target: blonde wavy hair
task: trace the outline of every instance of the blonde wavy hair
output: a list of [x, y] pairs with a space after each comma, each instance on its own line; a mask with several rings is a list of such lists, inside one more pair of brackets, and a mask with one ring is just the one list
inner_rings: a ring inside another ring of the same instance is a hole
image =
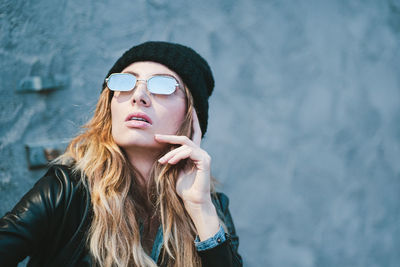
[[[168, 257], [168, 266], [181, 266], [190, 267], [201, 266], [201, 262], [194, 245], [194, 240], [196, 233], [194, 225], [175, 189], [175, 185], [179, 171], [184, 166], [185, 162], [181, 162], [176, 165], [162, 165], [156, 161], [153, 166], [146, 188], [140, 185], [137, 171], [130, 163], [122, 149], [115, 143], [111, 133], [111, 107], [112, 92], [105, 88], [101, 94], [92, 119], [83, 126], [84, 131], [73, 139], [68, 146], [66, 152], [58, 158], [57, 162], [65, 164], [73, 164], [74, 171], [82, 173], [81, 178], [90, 190], [94, 214], [87, 240], [94, 261], [102, 266], [158, 266], [145, 251], [141, 243], [140, 230], [140, 221], [154, 215], [162, 225], [164, 249], [160, 256], [164, 262]], [[193, 101], [190, 91], [185, 87], [187, 103], [187, 112], [181, 127], [177, 130], [177, 135], [185, 135], [189, 137], [192, 135], [192, 119]], [[160, 152], [160, 156], [176, 147], [168, 146], [166, 150]], [[212, 191], [214, 186], [212, 181]]]

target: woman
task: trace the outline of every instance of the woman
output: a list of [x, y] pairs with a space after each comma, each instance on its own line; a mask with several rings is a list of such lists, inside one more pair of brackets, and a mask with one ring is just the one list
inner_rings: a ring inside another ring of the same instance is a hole
[[65, 153], [54, 162], [48, 171], [8, 214], [0, 220], [0, 266], [14, 266], [26, 256], [30, 256], [29, 266], [241, 266], [242, 262], [238, 252], [238, 240], [228, 208], [228, 199], [224, 194], [214, 192], [212, 179], [210, 175], [210, 157], [199, 145], [207, 129], [208, 109], [208, 98], [213, 91], [214, 83], [211, 71], [206, 61], [192, 49], [178, 44], [163, 42], [146, 42], [130, 49], [121, 56], [108, 73], [93, 117], [85, 127], [85, 131], [72, 140]]

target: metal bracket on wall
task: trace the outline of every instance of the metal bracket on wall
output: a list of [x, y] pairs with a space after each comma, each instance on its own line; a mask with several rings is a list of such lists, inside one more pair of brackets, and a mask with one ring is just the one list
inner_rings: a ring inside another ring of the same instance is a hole
[[66, 86], [66, 84], [68, 80], [68, 76], [66, 75], [50, 75], [45, 77], [39, 76], [32, 76], [26, 77], [20, 81], [20, 82], [17, 88], [17, 92], [22, 93], [35, 92], [39, 92], [52, 91], [61, 89]]
[[29, 168], [32, 169], [46, 167], [49, 162], [53, 160], [64, 152], [68, 144], [69, 143], [63, 142], [45, 142], [43, 143], [33, 143], [25, 144], [27, 155]]

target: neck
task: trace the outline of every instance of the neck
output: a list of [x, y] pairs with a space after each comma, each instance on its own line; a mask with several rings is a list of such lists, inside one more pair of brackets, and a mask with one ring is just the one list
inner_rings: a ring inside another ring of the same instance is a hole
[[146, 148], [129, 148], [131, 149], [126, 149], [125, 152], [129, 160], [129, 161], [136, 170], [140, 176], [139, 178], [139, 182], [144, 185], [146, 184], [149, 178], [152, 166], [158, 159], [159, 155], [159, 150], [154, 150]]

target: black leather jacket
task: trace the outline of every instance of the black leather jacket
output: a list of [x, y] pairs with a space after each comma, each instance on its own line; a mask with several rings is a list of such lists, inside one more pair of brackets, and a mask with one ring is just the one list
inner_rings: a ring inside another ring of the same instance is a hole
[[[92, 218], [92, 211], [90, 197], [90, 193], [80, 180], [78, 175], [74, 175], [69, 167], [61, 165], [55, 165], [50, 167], [48, 171], [20, 201], [17, 205], [0, 220], [0, 266], [15, 266], [27, 256], [31, 256], [27, 266], [93, 266], [92, 261], [86, 245], [87, 232]], [[242, 266], [242, 261], [238, 251], [238, 239], [228, 207], [228, 198], [223, 194], [217, 193], [213, 200], [219, 216], [224, 222], [228, 228], [227, 241], [211, 249], [199, 252], [203, 266]], [[162, 266], [161, 259], [157, 254], [158, 264]], [[162, 239], [155, 242], [162, 242]]]

